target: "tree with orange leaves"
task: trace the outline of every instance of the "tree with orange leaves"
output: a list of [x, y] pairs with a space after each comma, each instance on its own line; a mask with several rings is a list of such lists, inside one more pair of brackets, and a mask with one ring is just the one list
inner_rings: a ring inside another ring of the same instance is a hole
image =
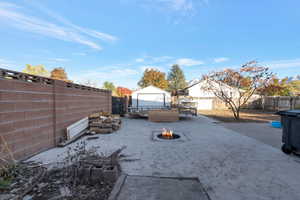
[[280, 79], [274, 76], [266, 83], [265, 87], [260, 88], [259, 91], [261, 95], [266, 96], [292, 96], [293, 90], [292, 84], [288, 82], [288, 78], [284, 78], [280, 80]]
[[138, 82], [138, 85], [143, 88], [148, 86], [152, 85], [159, 88], [164, 89], [166, 89], [168, 86], [168, 81], [166, 80], [165, 73], [158, 71], [160, 70], [152, 69], [146, 69], [144, 72], [142, 79]]
[[60, 68], [56, 68], [51, 71], [51, 78], [64, 81], [68, 82], [72, 82], [69, 80], [68, 81], [67, 74], [63, 68], [59, 67]]
[[229, 106], [233, 113], [235, 119], [238, 120], [240, 119], [240, 113], [241, 107], [245, 105], [253, 95], [257, 92], [259, 88], [264, 87], [271, 78], [272, 74], [268, 69], [268, 68], [260, 65], [255, 61], [250, 61], [243, 65], [238, 69], [226, 69], [222, 71], [210, 73], [210, 74], [203, 76], [203, 78], [206, 82], [202, 88], [214, 94], [218, 98], [224, 102]]

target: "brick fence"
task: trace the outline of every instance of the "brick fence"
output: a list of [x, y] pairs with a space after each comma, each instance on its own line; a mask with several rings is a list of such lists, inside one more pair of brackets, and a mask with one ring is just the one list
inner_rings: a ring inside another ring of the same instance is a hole
[[[66, 82], [52, 79], [25, 74], [8, 70], [0, 69], [0, 134], [7, 143], [15, 158], [20, 159], [25, 158], [36, 153], [55, 146], [65, 138], [65, 128], [76, 121], [88, 115], [93, 112], [100, 111], [111, 112], [111, 92], [109, 91]], [[1, 144], [0, 153], [4, 142], [0, 140]]]

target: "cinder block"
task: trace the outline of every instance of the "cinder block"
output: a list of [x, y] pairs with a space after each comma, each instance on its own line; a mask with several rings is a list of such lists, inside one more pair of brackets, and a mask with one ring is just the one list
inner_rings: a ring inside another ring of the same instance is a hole
[[32, 108], [33, 102], [17, 102], [19, 103], [15, 103], [15, 110], [18, 111], [25, 111], [32, 110]]
[[0, 102], [0, 112], [11, 112], [15, 111], [15, 103], [9, 102]]
[[0, 126], [1, 133], [7, 133], [15, 131], [16, 127], [15, 129], [14, 122], [2, 122], [1, 121]]
[[14, 85], [15, 81], [13, 80], [0, 79], [0, 93], [2, 89], [3, 90], [14, 90]]
[[31, 111], [33, 110], [27, 111], [24, 112], [25, 116], [25, 119], [28, 119], [41, 117], [46, 116], [53, 117], [53, 110], [49, 109], [47, 110], [39, 110]]
[[0, 113], [0, 123], [3, 122], [9, 122], [23, 120], [25, 119], [25, 113], [23, 112], [2, 112], [4, 113]]
[[[1, 133], [4, 133], [6, 138], [11, 144], [13, 149], [19, 158], [53, 145], [54, 140], [53, 136], [54, 126], [54, 115], [56, 115], [55, 121], [56, 125], [56, 136], [55, 140], [58, 141], [65, 137], [65, 127], [97, 110], [102, 110], [107, 111], [111, 109], [111, 92], [101, 91], [85, 90], [74, 88], [68, 88], [66, 82], [55, 80], [53, 85], [46, 85], [38, 83], [25, 82], [20, 80], [6, 80], [0, 79], [0, 127]], [[56, 108], [54, 108], [54, 99], [56, 104]], [[55, 91], [55, 96], [52, 92]]]

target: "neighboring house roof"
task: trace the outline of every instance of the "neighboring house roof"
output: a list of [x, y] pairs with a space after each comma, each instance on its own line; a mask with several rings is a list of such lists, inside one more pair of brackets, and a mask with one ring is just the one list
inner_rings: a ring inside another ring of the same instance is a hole
[[[197, 80], [197, 78], [195, 82], [194, 79], [192, 82], [191, 80], [189, 86], [188, 86], [185, 88], [181, 90], [186, 90], [190, 88], [203, 82], [205, 82], [205, 80]], [[222, 86], [229, 88], [234, 89], [234, 87], [228, 85], [222, 82], [220, 82]], [[216, 81], [215, 83], [217, 83]]]
[[195, 84], [199, 83], [201, 80], [202, 79], [194, 79], [188, 82], [188, 87]]
[[195, 79], [191, 81], [187, 84], [189, 85], [183, 89], [182, 89], [178, 91], [177, 90], [177, 95], [185, 95], [189, 93], [187, 92], [189, 88], [190, 88], [202, 82], [204, 80], [202, 80]]
[[133, 93], [132, 92], [130, 89], [123, 87], [117, 87], [117, 89], [118, 93], [119, 93], [125, 96], [129, 96]]

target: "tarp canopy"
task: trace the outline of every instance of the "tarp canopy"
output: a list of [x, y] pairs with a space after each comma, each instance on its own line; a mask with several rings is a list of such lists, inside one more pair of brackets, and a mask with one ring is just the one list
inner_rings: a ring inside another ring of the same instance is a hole
[[137, 107], [135, 108], [142, 107], [167, 107], [171, 105], [171, 94], [168, 92], [156, 87], [152, 86], [148, 86], [148, 87], [138, 90], [132, 93], [132, 107]]

